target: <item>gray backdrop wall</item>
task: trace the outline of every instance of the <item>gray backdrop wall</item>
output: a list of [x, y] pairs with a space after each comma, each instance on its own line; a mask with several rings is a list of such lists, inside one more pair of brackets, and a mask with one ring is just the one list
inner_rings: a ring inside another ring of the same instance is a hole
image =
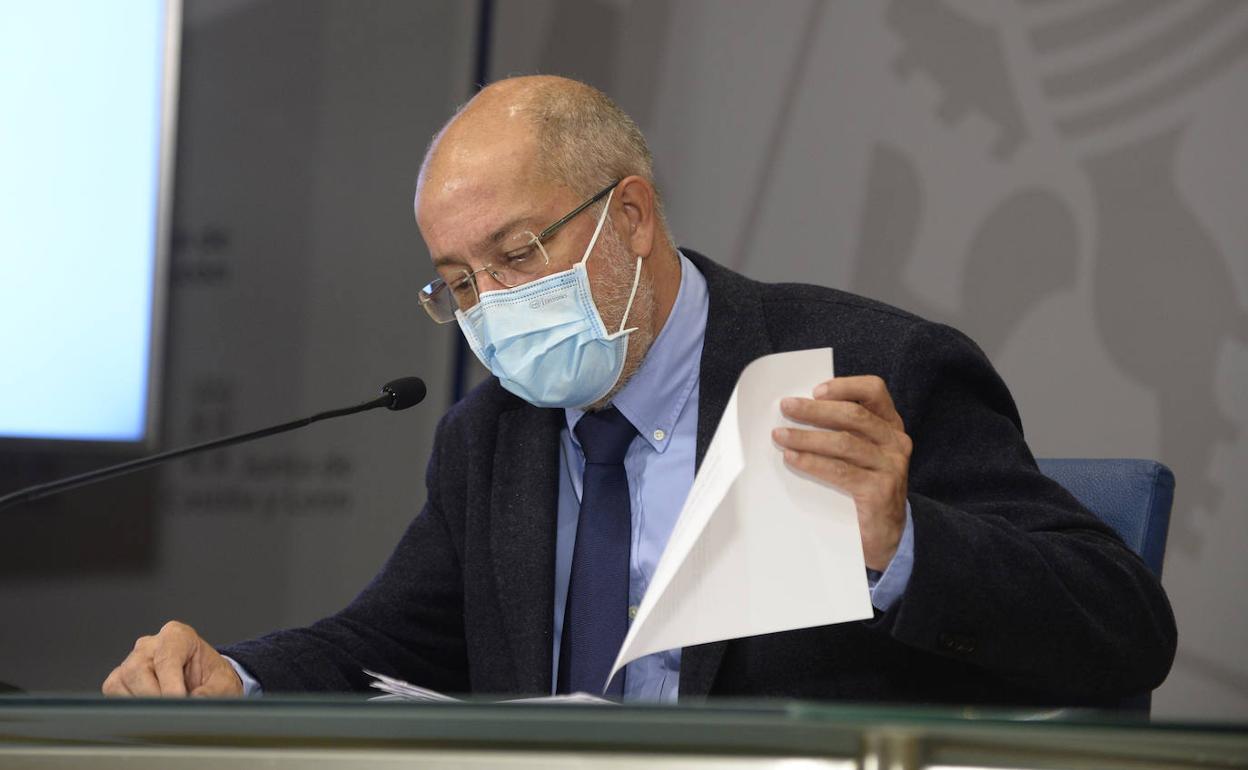
[[[847, 288], [958, 326], [980, 341], [1015, 391], [1031, 443], [1041, 456], [1154, 456], [1175, 468], [1179, 487], [1164, 580], [1179, 616], [1181, 643], [1175, 670], [1154, 701], [1157, 715], [1248, 717], [1248, 570], [1245, 566], [1248, 446], [1248, 5], [1234, 0], [943, 1], [499, 0], [493, 38], [493, 76], [540, 71], [579, 76], [614, 95], [651, 138], [677, 239], [761, 280], [804, 280]], [[137, 636], [179, 616], [222, 643], [275, 626], [306, 622], [343, 604], [371, 575], [423, 498], [421, 475], [433, 422], [448, 401], [454, 330], [428, 325], [413, 299], [429, 268], [410, 211], [413, 177], [428, 137], [471, 88], [475, 3], [281, 0], [187, 0], [165, 440], [173, 445], [360, 399], [386, 379], [410, 372], [430, 375], [430, 405], [398, 415], [366, 415], [61, 499], [17, 517], [0, 552], [0, 678], [38, 689], [94, 688]], [[45, 478], [96, 458], [9, 452], [4, 483]]]

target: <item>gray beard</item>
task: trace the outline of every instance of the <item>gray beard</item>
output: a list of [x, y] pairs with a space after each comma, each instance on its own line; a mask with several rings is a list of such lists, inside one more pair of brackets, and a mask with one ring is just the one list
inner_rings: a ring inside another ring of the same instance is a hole
[[[637, 257], [632, 255], [608, 218], [600, 237], [596, 252], [589, 258], [601, 260], [601, 281], [593, 298], [609, 334], [619, 329], [627, 307], [636, 269]], [[587, 407], [585, 411], [596, 411], [607, 407], [616, 394], [629, 382], [639, 369], [654, 340], [653, 321], [655, 309], [655, 295], [653, 283], [643, 270], [627, 321], [627, 328], [636, 328], [628, 335], [624, 366], [618, 379], [607, 395]]]

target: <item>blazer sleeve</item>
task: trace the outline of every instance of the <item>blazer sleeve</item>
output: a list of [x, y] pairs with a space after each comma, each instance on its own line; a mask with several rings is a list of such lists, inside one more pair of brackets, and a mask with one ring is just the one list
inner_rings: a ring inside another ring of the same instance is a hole
[[465, 692], [469, 690], [462, 610], [463, 594], [458, 552], [440, 504], [439, 470], [445, 449], [444, 426], [440, 424], [426, 475], [428, 500], [378, 574], [345, 609], [307, 627], [284, 630], [222, 648], [220, 652], [236, 660], [258, 680], [265, 693], [286, 692], [367, 690], [369, 678], [362, 671], [366, 668], [443, 692]]
[[912, 329], [888, 383], [913, 442], [909, 486], [914, 542], [912, 573], [903, 597], [870, 624], [905, 644], [986, 669], [998, 677], [1038, 690], [1097, 698], [1134, 695], [1157, 687], [1168, 673], [1176, 648], [1177, 634], [1172, 610], [1158, 580], [1113, 531], [1040, 471], [1024, 441], [1018, 413], [1004, 383], [975, 344], [950, 327], [923, 323]]

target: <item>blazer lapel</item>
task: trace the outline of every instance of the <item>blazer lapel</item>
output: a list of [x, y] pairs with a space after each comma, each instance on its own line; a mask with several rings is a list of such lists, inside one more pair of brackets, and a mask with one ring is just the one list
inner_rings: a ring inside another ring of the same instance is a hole
[[[752, 361], [773, 351], [768, 335], [758, 288], [754, 282], [724, 268], [695, 252], [682, 249], [707, 280], [709, 300], [708, 316], [700, 368], [696, 465], [700, 465], [741, 372]], [[679, 690], [681, 699], [700, 698], [710, 693], [728, 642], [723, 641], [683, 648]]]
[[515, 692], [549, 693], [552, 662], [554, 559], [558, 500], [560, 411], [525, 406], [500, 414], [495, 447], [490, 512], [490, 542], [495, 570], [496, 589], [508, 644], [514, 660]]

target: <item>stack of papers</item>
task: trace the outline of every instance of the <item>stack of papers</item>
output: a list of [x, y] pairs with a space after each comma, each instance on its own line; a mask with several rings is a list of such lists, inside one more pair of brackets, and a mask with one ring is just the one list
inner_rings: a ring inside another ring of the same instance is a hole
[[[395, 678], [365, 669], [364, 672], [374, 679], [370, 686], [385, 693], [370, 699], [376, 701], [429, 702], [462, 702], [460, 699]], [[506, 700], [501, 702], [514, 703], [539, 703], [572, 704], [578, 703], [611, 704], [612, 701], [587, 693], [579, 692], [574, 694], [545, 696]]]
[[375, 680], [370, 683], [371, 687], [381, 691], [386, 694], [370, 699], [382, 701], [392, 700], [416, 702], [454, 702], [460, 700], [451, 696], [426, 688], [422, 687], [366, 669], [363, 671]]

